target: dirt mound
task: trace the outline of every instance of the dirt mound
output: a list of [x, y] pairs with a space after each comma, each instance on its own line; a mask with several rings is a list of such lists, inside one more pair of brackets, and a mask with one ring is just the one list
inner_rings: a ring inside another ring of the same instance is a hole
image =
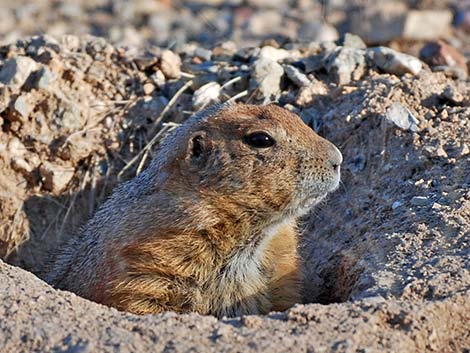
[[68, 292], [56, 291], [25, 271], [0, 263], [0, 346], [3, 352], [164, 352], [242, 352], [318, 352], [422, 352], [426, 351], [449, 352], [465, 351], [470, 339], [465, 323], [470, 320], [469, 292], [439, 301], [425, 302], [370, 299], [355, 302], [324, 306], [318, 304], [300, 305], [284, 313], [274, 313], [264, 317], [252, 316], [220, 321], [214, 318], [195, 314], [185, 315], [166, 313], [159, 315], [136, 316], [120, 312], [82, 299]]
[[[6, 345], [46, 351], [74, 347], [81, 350], [122, 344], [122, 350], [142, 350], [153, 341], [168, 349], [202, 351], [204, 343], [220, 350], [238, 340], [253, 351], [269, 349], [283, 351], [299, 342], [307, 350], [351, 351], [368, 346], [385, 351], [409, 351], [429, 349], [448, 351], [470, 346], [470, 338], [464, 335], [470, 285], [470, 256], [468, 245], [470, 234], [470, 84], [446, 76], [444, 72], [433, 72], [420, 60], [383, 47], [367, 48], [358, 37], [350, 37], [339, 45], [329, 42], [300, 45], [291, 43], [282, 48], [267, 46], [240, 50], [228, 45], [214, 48], [208, 56], [189, 46], [177, 53], [153, 47], [144, 53], [117, 48], [98, 38], [65, 36], [58, 40], [47, 37], [34, 37], [0, 48], [0, 127], [0, 257], [37, 274], [60, 242], [67, 239], [96, 209], [117, 182], [140, 173], [167, 132], [196, 111], [212, 103], [230, 100], [257, 103], [273, 101], [299, 114], [307, 124], [339, 146], [344, 156], [342, 187], [304, 220], [302, 254], [305, 266], [305, 302], [328, 303], [355, 301], [347, 304], [298, 306], [287, 313], [222, 321], [195, 315], [179, 316], [168, 314], [142, 318], [120, 313], [53, 290], [24, 272], [0, 264], [2, 304], [0, 310], [5, 318], [18, 313], [25, 320], [47, 320], [55, 333], [19, 336]], [[28, 314], [33, 304], [10, 305], [17, 295], [19, 301], [43, 303]], [[14, 321], [0, 322], [5, 333], [14, 329]], [[125, 336], [116, 338], [105, 329], [111, 325]], [[72, 311], [49, 306], [58, 299]], [[188, 329], [201, 333], [186, 342]], [[61, 310], [60, 319], [51, 314]]]

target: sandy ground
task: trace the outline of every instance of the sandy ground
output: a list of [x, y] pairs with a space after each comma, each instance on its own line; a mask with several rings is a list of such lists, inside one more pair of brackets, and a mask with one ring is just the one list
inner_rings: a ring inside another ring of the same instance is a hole
[[56, 291], [29, 273], [0, 263], [0, 315], [0, 346], [3, 352], [173, 352], [403, 352], [465, 352], [470, 339], [468, 329], [464, 324], [470, 320], [469, 291], [438, 301], [407, 301], [370, 299], [351, 303], [324, 305], [314, 304], [297, 306], [285, 313], [276, 313], [263, 317], [251, 316], [219, 321], [212, 317], [202, 317], [196, 314], [178, 315], [171, 313], [140, 317], [119, 312], [82, 299], [70, 293]]

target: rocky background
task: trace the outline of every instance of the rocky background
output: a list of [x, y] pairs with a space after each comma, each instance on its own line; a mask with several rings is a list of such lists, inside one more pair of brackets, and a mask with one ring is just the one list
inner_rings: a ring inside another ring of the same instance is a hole
[[[470, 85], [467, 77], [470, 52], [470, 4], [464, 1], [216, 1], [40, 1], [3, 2], [0, 17], [0, 222], [0, 311], [0, 352], [66, 352], [205, 351], [398, 352], [430, 351], [461, 352], [470, 351], [470, 249]], [[129, 179], [146, 167], [162, 139], [190, 115], [208, 105], [228, 101], [258, 103], [275, 102], [299, 114], [307, 125], [339, 146], [344, 155], [343, 182], [340, 189], [302, 221], [302, 255], [306, 274], [304, 303], [283, 313], [220, 320], [196, 315], [167, 314], [142, 317], [121, 313], [48, 286], [28, 271], [38, 275], [54, 250], [85, 222], [119, 181]]]

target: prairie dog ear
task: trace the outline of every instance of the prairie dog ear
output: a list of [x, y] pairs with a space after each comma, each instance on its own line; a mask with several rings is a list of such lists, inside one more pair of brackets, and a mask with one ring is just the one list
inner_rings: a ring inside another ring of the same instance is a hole
[[188, 144], [186, 159], [196, 162], [201, 162], [205, 160], [211, 153], [214, 147], [213, 141], [207, 136], [206, 132], [202, 131], [198, 131], [191, 135]]

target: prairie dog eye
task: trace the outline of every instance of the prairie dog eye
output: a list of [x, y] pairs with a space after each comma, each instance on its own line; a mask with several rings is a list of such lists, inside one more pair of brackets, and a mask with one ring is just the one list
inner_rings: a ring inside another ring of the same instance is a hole
[[245, 138], [245, 142], [249, 145], [256, 148], [268, 148], [273, 146], [276, 142], [270, 135], [264, 132], [257, 132], [249, 134]]

